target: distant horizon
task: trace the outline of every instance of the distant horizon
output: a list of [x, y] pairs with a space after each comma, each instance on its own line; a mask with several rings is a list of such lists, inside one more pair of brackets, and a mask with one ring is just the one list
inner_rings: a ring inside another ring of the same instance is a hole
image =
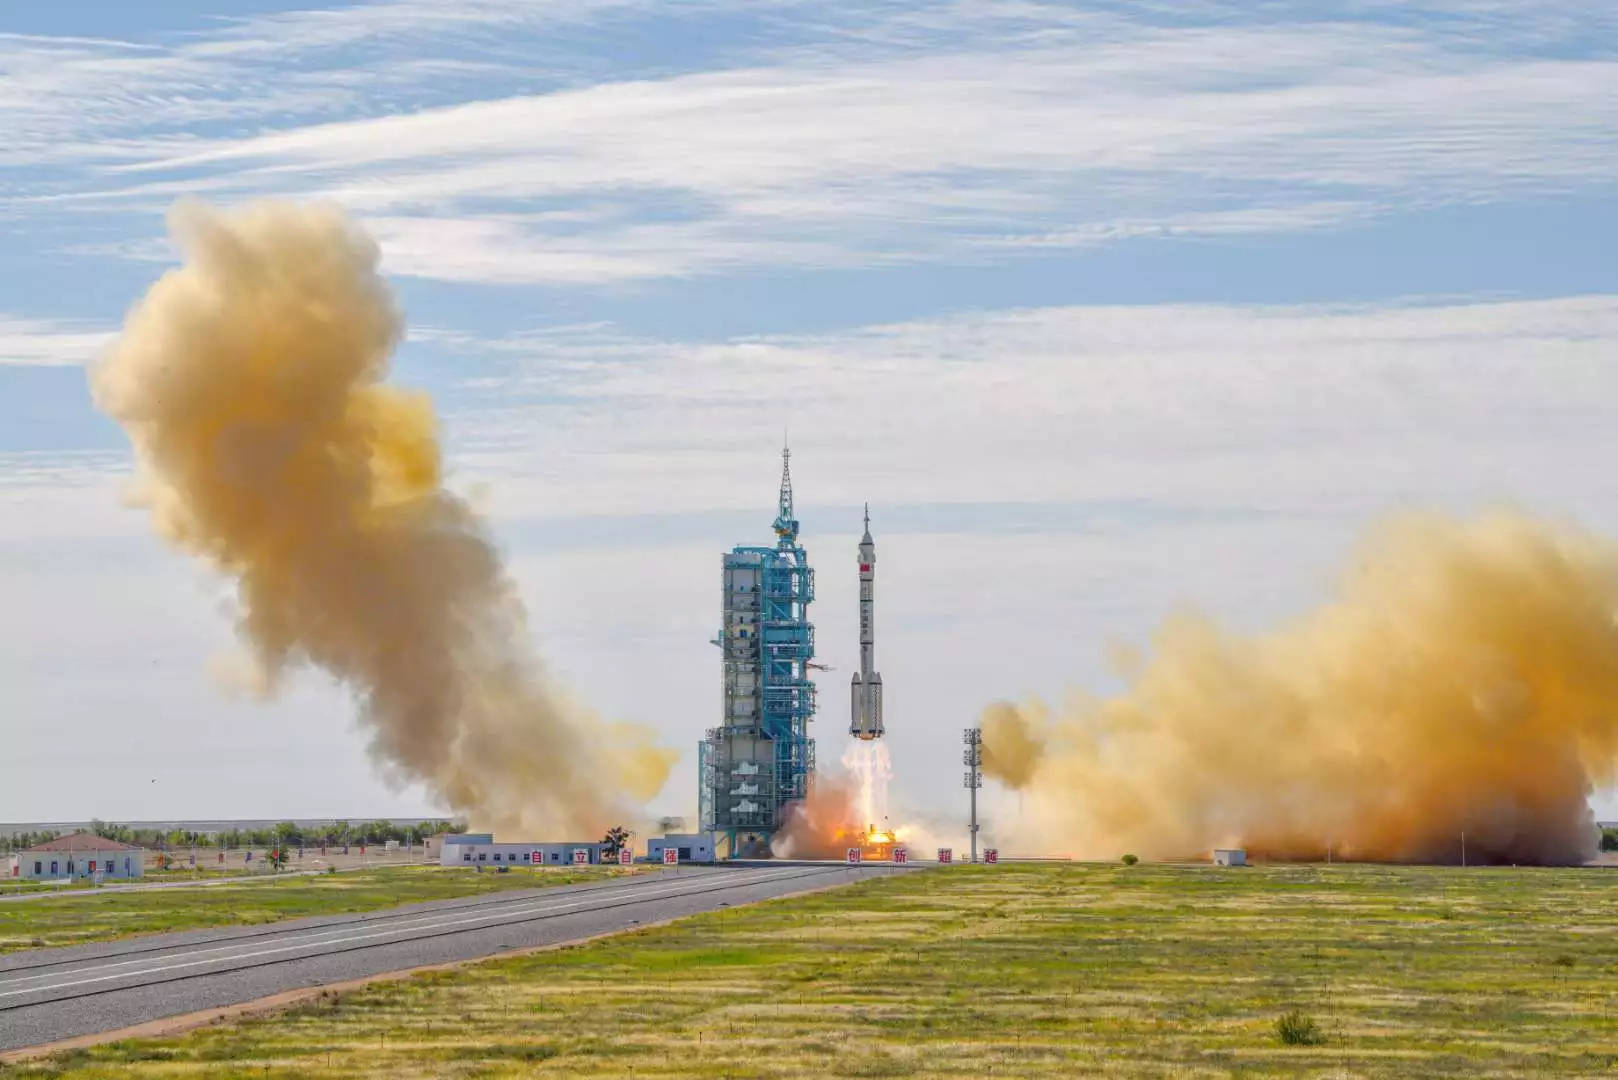
[[94, 818], [78, 820], [23, 822], [0, 822], [0, 836], [11, 836], [21, 833], [49, 830], [88, 829], [93, 821], [129, 828], [147, 828], [186, 829], [190, 831], [218, 831], [212, 828], [203, 829], [196, 826], [217, 826], [241, 828], [271, 826], [286, 822], [302, 827], [342, 822], [359, 823], [383, 821], [402, 827], [437, 821], [447, 821], [453, 824], [463, 824], [455, 816], [446, 814], [430, 815], [402, 816], [396, 815], [312, 817], [208, 818], [166, 818], [154, 819]]
[[[429, 814], [424, 815], [342, 815], [325, 817], [183, 818], [136, 819], [110, 818], [71, 819], [25, 822], [0, 822], [0, 837], [49, 830], [57, 831], [86, 830], [97, 820], [113, 825], [135, 829], [142, 828], [180, 829], [197, 832], [221, 831], [231, 828], [260, 828], [289, 822], [302, 828], [343, 822], [354, 824], [382, 821], [403, 827], [444, 820], [454, 825], [467, 826], [466, 820], [452, 814]], [[663, 815], [660, 820], [681, 820], [681, 815]]]

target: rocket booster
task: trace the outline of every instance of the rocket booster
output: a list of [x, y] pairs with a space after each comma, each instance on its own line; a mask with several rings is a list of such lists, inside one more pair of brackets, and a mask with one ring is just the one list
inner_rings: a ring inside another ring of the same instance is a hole
[[865, 530], [858, 549], [859, 580], [860, 668], [851, 678], [851, 712], [850, 735], [862, 740], [875, 740], [884, 735], [882, 715], [882, 678], [874, 669], [874, 546], [869, 527], [869, 511], [867, 505], [865, 515]]

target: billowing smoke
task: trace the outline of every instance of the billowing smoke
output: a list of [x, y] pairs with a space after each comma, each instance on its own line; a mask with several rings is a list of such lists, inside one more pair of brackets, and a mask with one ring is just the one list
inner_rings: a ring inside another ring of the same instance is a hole
[[229, 215], [183, 203], [169, 217], [185, 261], [150, 288], [92, 378], [96, 402], [124, 426], [136, 449], [146, 499], [164, 536], [239, 582], [240, 628], [268, 693], [292, 666], [311, 662], [352, 688], [374, 758], [392, 782], [419, 781], [477, 826], [535, 838], [588, 837], [634, 815], [665, 779], [672, 758], [641, 729], [605, 723], [561, 695], [527, 645], [524, 610], [483, 524], [463, 500], [444, 490], [433, 409], [427, 397], [382, 384], [402, 326], [370, 239], [335, 208], [263, 203]]
[[780, 858], [821, 859], [843, 858], [850, 840], [847, 832], [856, 827], [854, 818], [858, 811], [858, 783], [846, 774], [822, 772], [816, 775], [807, 799], [791, 805], [785, 823], [772, 840], [772, 854]]
[[1618, 546], [1578, 529], [1499, 514], [1468, 522], [1433, 516], [1402, 517], [1377, 529], [1366, 539], [1333, 602], [1271, 635], [1243, 637], [1191, 615], [1172, 618], [1158, 631], [1149, 660], [1121, 673], [1129, 692], [1106, 701], [1077, 696], [1059, 711], [1035, 702], [992, 705], [983, 715], [986, 773], [1024, 793], [1025, 842], [1082, 856], [1189, 857], [1231, 844], [1274, 858], [1338, 858], [1430, 862], [1458, 862], [1464, 833], [1468, 861], [1573, 864], [1592, 856], [1597, 841], [1587, 796], [1614, 783], [1618, 753]]

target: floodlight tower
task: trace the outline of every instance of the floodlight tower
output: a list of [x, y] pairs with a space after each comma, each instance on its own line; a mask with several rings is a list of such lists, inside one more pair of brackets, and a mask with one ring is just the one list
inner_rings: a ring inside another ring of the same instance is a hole
[[982, 770], [981, 728], [977, 727], [969, 727], [964, 730], [963, 740], [966, 746], [963, 756], [963, 763], [969, 768], [965, 775], [964, 785], [970, 792], [970, 862], [977, 863], [977, 844], [979, 827], [977, 813], [977, 791], [982, 785]]

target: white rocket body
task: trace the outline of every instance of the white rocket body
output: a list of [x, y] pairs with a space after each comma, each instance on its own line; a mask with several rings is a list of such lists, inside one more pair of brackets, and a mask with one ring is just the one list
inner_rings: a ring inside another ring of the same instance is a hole
[[851, 712], [850, 735], [862, 740], [874, 740], [882, 737], [884, 733], [882, 714], [882, 678], [874, 669], [874, 545], [869, 528], [869, 515], [867, 507], [864, 532], [859, 547], [859, 574], [860, 670], [853, 675], [851, 682]]

